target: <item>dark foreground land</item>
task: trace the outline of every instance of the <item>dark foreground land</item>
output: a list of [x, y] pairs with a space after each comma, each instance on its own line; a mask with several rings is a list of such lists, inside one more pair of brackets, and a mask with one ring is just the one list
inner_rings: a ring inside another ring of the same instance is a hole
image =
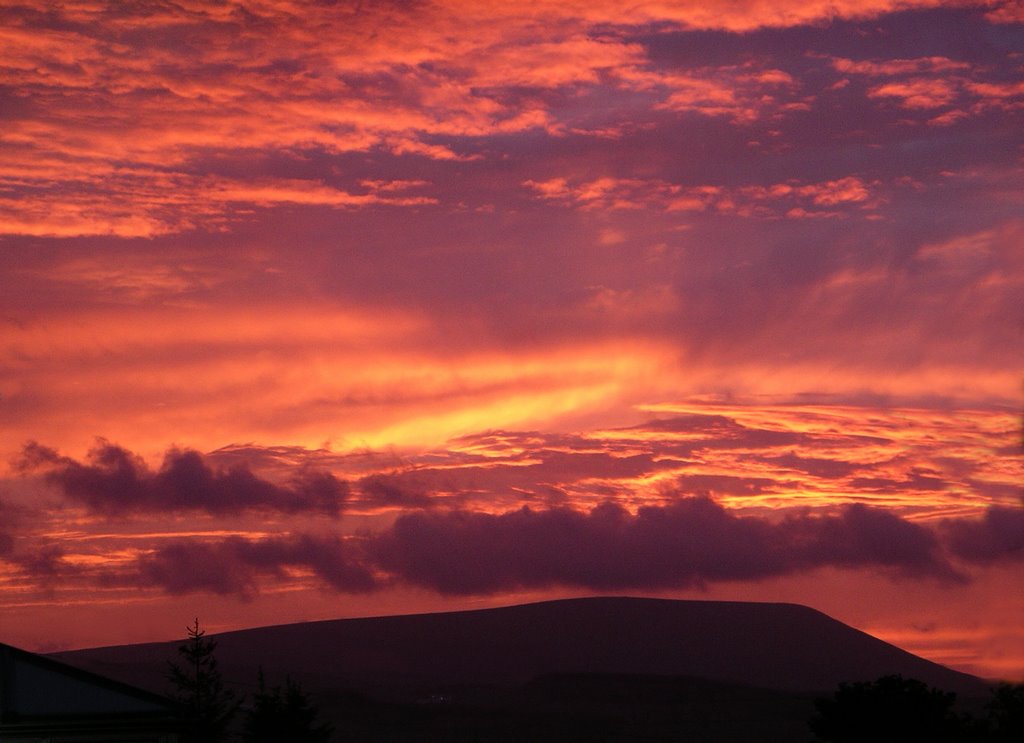
[[515, 688], [457, 688], [436, 690], [431, 696], [416, 700], [382, 702], [354, 694], [321, 696], [323, 718], [333, 721], [339, 741], [621, 741], [765, 742], [808, 741], [807, 721], [813, 709], [813, 695], [773, 691], [685, 677], [602, 674], [550, 674]]
[[[478, 611], [305, 623], [217, 634], [217, 656], [226, 681], [242, 694], [253, 692], [259, 668], [272, 685], [288, 676], [299, 682], [337, 731], [336, 740], [413, 741], [609, 740], [766, 741], [807, 741], [814, 698], [831, 693], [840, 681], [870, 681], [892, 673], [919, 679], [934, 687], [956, 692], [968, 708], [987, 694], [987, 685], [979, 679], [924, 660], [808, 608], [794, 605], [595, 597]], [[163, 674], [180, 641], [58, 653], [60, 660], [159, 692], [169, 691]]]

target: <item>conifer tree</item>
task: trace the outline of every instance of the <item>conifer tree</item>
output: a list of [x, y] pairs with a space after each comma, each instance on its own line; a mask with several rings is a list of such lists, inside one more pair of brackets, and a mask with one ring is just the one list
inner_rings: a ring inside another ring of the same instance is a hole
[[186, 743], [219, 743], [225, 740], [229, 725], [239, 706], [230, 690], [226, 689], [214, 654], [217, 643], [205, 637], [205, 631], [200, 628], [197, 617], [194, 624], [187, 628], [187, 640], [178, 648], [179, 662], [168, 661], [167, 679], [175, 686], [175, 697], [183, 706], [189, 719], [189, 732], [185, 739]]

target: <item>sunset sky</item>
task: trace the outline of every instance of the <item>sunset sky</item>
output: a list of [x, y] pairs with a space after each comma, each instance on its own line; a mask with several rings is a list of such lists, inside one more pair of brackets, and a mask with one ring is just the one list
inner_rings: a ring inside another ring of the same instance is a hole
[[921, 655], [983, 676], [1024, 679], [1024, 511], [1021, 415], [1024, 386], [1024, 5], [1018, 0], [477, 1], [0, 0], [0, 641], [39, 651], [180, 637], [194, 615], [211, 631], [304, 620], [494, 606], [555, 597], [614, 594], [805, 603]]

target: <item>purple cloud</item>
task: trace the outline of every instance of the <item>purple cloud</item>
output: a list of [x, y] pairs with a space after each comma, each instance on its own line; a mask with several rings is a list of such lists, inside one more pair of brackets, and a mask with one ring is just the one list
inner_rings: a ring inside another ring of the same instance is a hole
[[[561, 506], [535, 510], [527, 507], [501, 513], [460, 510], [406, 513], [384, 530], [352, 536], [298, 534], [261, 538], [183, 539], [159, 545], [127, 568], [117, 564], [76, 577], [102, 585], [155, 587], [174, 595], [198, 592], [251, 597], [266, 583], [293, 581], [293, 569], [312, 573], [324, 586], [342, 593], [369, 592], [388, 585], [411, 585], [447, 595], [484, 595], [510, 590], [571, 586], [599, 591], [606, 590], [683, 588], [728, 581], [755, 581], [827, 567], [881, 570], [896, 578], [931, 579], [946, 583], [967, 580], [952, 567], [934, 531], [881, 509], [857, 503], [825, 515], [806, 512], [782, 518], [738, 514], [706, 497], [683, 497], [668, 505], [641, 507], [635, 514], [614, 503], [604, 503], [588, 512]], [[947, 524], [955, 555], [977, 562], [1021, 553], [1020, 521], [1016, 513], [995, 508], [986, 521]], [[2, 557], [29, 574], [49, 579], [66, 575], [60, 549], [44, 544], [38, 549]], [[1001, 548], [984, 547], [991, 532], [1002, 534]]]
[[945, 579], [959, 578], [940, 553], [938, 541], [933, 533], [925, 527], [906, 520], [888, 510], [855, 503], [844, 507], [838, 515], [819, 518], [804, 516], [791, 518], [784, 522], [782, 531], [786, 533], [785, 543], [794, 545], [794, 549], [801, 557], [800, 562], [810, 565], [829, 565], [854, 568], [869, 565], [891, 568], [908, 575], [933, 575]]
[[134, 584], [159, 586], [171, 594], [182, 594], [200, 591], [224, 595], [235, 594], [247, 597], [257, 592], [260, 578], [281, 578], [287, 567], [309, 568], [326, 584], [337, 591], [355, 593], [373, 590], [377, 583], [371, 571], [356, 559], [356, 554], [340, 537], [301, 536], [252, 540], [235, 537], [216, 542], [180, 541], [161, 547], [139, 561], [136, 574], [122, 577], [121, 581]]
[[422, 489], [408, 482], [409, 478], [396, 474], [375, 474], [364, 477], [357, 482], [362, 493], [371, 503], [388, 506], [419, 507], [425, 507], [430, 505], [430, 495]]
[[950, 579], [956, 575], [939, 552], [936, 538], [926, 529], [887, 512], [862, 505], [848, 506], [835, 516], [795, 516], [778, 523], [754, 516], [737, 516], [706, 497], [684, 498], [666, 507], [642, 507], [635, 516], [619, 506], [607, 502], [587, 514], [563, 507], [538, 512], [527, 508], [500, 514], [462, 512], [406, 514], [398, 519], [392, 528], [366, 545], [377, 564], [406, 581], [448, 594], [488, 593], [518, 588], [575, 585], [596, 589], [686, 587], [709, 581], [752, 580], [824, 566], [889, 568], [898, 573]]
[[944, 526], [950, 549], [956, 556], [967, 561], [981, 563], [990, 563], [1000, 561], [1024, 561], [1024, 507], [1017, 508], [992, 506], [988, 508], [981, 520], [950, 520]]
[[348, 494], [348, 484], [329, 473], [306, 469], [298, 469], [283, 486], [260, 478], [242, 465], [219, 470], [211, 467], [200, 453], [193, 450], [169, 449], [159, 470], [151, 471], [143, 460], [122, 447], [101, 440], [88, 456], [88, 463], [82, 463], [34, 442], [25, 446], [19, 465], [23, 471], [43, 471], [47, 481], [58, 486], [65, 497], [84, 504], [97, 513], [112, 515], [134, 512], [197, 510], [217, 514], [237, 513], [247, 509], [280, 511], [287, 513], [314, 512], [337, 517]]

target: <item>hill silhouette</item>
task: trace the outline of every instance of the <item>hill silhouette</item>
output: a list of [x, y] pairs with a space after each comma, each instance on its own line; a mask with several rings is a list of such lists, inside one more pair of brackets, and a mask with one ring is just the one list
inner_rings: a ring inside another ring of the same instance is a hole
[[[805, 606], [786, 604], [671, 600], [615, 597], [561, 600], [486, 610], [324, 621], [265, 627], [211, 635], [225, 680], [241, 693], [253, 693], [259, 667], [271, 681], [289, 676], [300, 683], [345, 741], [443, 741], [555, 741], [688, 740], [692, 743], [776, 743], [808, 739], [814, 697], [834, 690], [840, 681], [868, 681], [890, 674], [901, 674], [972, 699], [986, 695], [986, 683], [911, 654]], [[158, 692], [168, 691], [164, 673], [181, 639], [168, 642], [109, 647], [54, 653], [59, 660]]]
[[[673, 600], [610, 597], [560, 600], [494, 609], [311, 622], [235, 631], [216, 635], [218, 659], [227, 677], [240, 681], [261, 665], [268, 676], [289, 674], [307, 684], [376, 691], [467, 685], [521, 685], [546, 674], [624, 674], [686, 676], [784, 691], [815, 692], [832, 690], [841, 681], [872, 680], [886, 674], [901, 674], [962, 695], [985, 692], [983, 681], [911, 654], [805, 606], [791, 604]], [[53, 654], [59, 660], [152, 687], [180, 640], [168, 642], [98, 648]]]

